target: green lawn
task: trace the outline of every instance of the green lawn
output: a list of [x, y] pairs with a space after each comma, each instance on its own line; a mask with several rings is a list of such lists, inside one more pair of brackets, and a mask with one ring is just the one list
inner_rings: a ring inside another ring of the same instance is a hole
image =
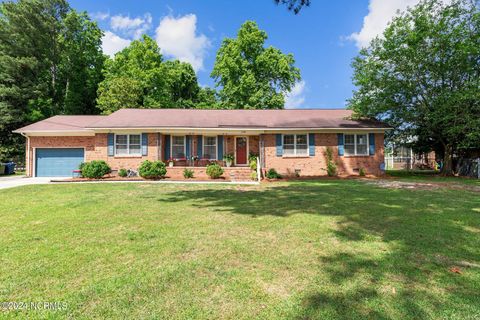
[[425, 170], [414, 170], [410, 171], [406, 170], [388, 170], [387, 173], [390, 176], [402, 181], [423, 182], [443, 183], [454, 184], [464, 184], [469, 185], [476, 186], [480, 187], [480, 179], [476, 179], [468, 177], [460, 177], [452, 176], [454, 177], [447, 176], [443, 176], [437, 172]]
[[[62, 311], [0, 311], [0, 318], [159, 319], [193, 319], [473, 319], [480, 319], [480, 192], [440, 187], [434, 190], [391, 189], [378, 187], [358, 180], [322, 180], [314, 181], [273, 183], [260, 186], [126, 184], [92, 184], [40, 185], [4, 190], [0, 194], [0, 301], [32, 301], [67, 302], [67, 309]], [[457, 267], [460, 273], [451, 272], [451, 267]]]

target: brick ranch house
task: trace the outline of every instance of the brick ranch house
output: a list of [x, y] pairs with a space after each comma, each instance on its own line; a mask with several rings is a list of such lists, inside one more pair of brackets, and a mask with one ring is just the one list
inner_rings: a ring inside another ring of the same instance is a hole
[[122, 168], [136, 170], [143, 160], [174, 160], [174, 168], [167, 168], [167, 177], [181, 177], [184, 167], [192, 167], [197, 177], [205, 174], [205, 166], [213, 160], [225, 167], [224, 154], [234, 154], [233, 167], [224, 169], [226, 178], [231, 178], [235, 175], [246, 178], [250, 176], [247, 166], [249, 153], [258, 155], [262, 172], [274, 167], [281, 175], [319, 176], [326, 175], [326, 148], [331, 147], [340, 175], [356, 175], [361, 167], [367, 174], [381, 175], [384, 159], [384, 134], [389, 128], [381, 122], [366, 120], [352, 120], [350, 110], [209, 110], [187, 109], [122, 109], [109, 115], [101, 116], [55, 116], [14, 131], [26, 137], [26, 175], [31, 176], [70, 176], [82, 161], [104, 160], [115, 170]]

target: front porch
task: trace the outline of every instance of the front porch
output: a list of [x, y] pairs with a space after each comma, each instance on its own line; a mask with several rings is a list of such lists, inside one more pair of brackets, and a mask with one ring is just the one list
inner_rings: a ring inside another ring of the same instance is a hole
[[203, 168], [212, 163], [216, 163], [228, 170], [229, 167], [249, 167], [249, 158], [253, 156], [258, 157], [260, 153], [259, 142], [261, 138], [257, 135], [197, 135], [163, 134], [159, 140], [161, 145], [158, 149], [162, 152], [158, 157], [167, 164], [169, 168]]

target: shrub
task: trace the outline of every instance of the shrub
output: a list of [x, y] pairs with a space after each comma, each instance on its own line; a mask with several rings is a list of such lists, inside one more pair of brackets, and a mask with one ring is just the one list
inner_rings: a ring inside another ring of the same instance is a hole
[[258, 155], [253, 153], [250, 153], [248, 159], [249, 163], [249, 167], [253, 170], [256, 171], [257, 169], [257, 159]]
[[190, 169], [184, 169], [183, 174], [184, 178], [188, 179], [190, 178], [194, 178], [194, 171]]
[[223, 173], [224, 172], [220, 165], [214, 163], [208, 165], [206, 171], [207, 174], [210, 178], [215, 179], [219, 178]]
[[125, 169], [123, 168], [118, 171], [118, 175], [121, 177], [127, 177], [128, 173], [129, 172]]
[[139, 175], [144, 178], [149, 179], [155, 179], [164, 178], [167, 172], [165, 164], [161, 161], [151, 161], [147, 160], [143, 162], [142, 163], [139, 168]]
[[251, 169], [251, 170], [256, 171], [257, 169], [257, 163], [256, 159], [254, 160], [250, 160], [249, 165]]
[[329, 147], [327, 147], [325, 154], [326, 154], [327, 162], [327, 172], [328, 176], [332, 177], [337, 175], [337, 166], [335, 162], [333, 160], [333, 152], [331, 148]]
[[256, 181], [257, 181], [257, 173], [255, 172], [251, 172], [250, 176], [251, 180]]
[[274, 168], [270, 168], [272, 169], [269, 169], [266, 175], [267, 178], [270, 179], [281, 179], [282, 177]]
[[359, 176], [363, 176], [362, 177], [366, 175], [365, 169], [363, 167], [359, 169]]
[[83, 163], [81, 164], [79, 168], [81, 171], [82, 176], [87, 178], [94, 179], [99, 179], [103, 177], [105, 175], [111, 173], [111, 169], [105, 161], [101, 160], [92, 160], [94, 161]]

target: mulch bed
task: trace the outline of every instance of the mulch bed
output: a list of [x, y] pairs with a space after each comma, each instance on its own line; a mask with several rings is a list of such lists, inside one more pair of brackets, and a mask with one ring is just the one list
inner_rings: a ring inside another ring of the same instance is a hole
[[284, 177], [280, 179], [270, 179], [266, 178], [261, 182], [268, 182], [273, 183], [271, 182], [293, 181], [301, 181], [322, 180], [355, 180], [366, 179], [370, 180], [371, 179], [373, 180], [382, 179], [382, 177], [373, 176], [369, 175], [365, 176], [351, 175], [346, 175], [342, 176], [337, 176], [333, 177], [327, 176], [311, 176], [289, 177]]
[[188, 179], [182, 178], [178, 178], [166, 177], [162, 179], [145, 179], [141, 177], [127, 177], [111, 176], [107, 176], [100, 179], [92, 179], [77, 177], [68, 179], [56, 180], [52, 180], [52, 182], [96, 182], [107, 181], [112, 182], [135, 181], [141, 181], [145, 182], [156, 181], [200, 181], [221, 182], [229, 182], [232, 180], [221, 177], [217, 179], [206, 178], [204, 177]]

